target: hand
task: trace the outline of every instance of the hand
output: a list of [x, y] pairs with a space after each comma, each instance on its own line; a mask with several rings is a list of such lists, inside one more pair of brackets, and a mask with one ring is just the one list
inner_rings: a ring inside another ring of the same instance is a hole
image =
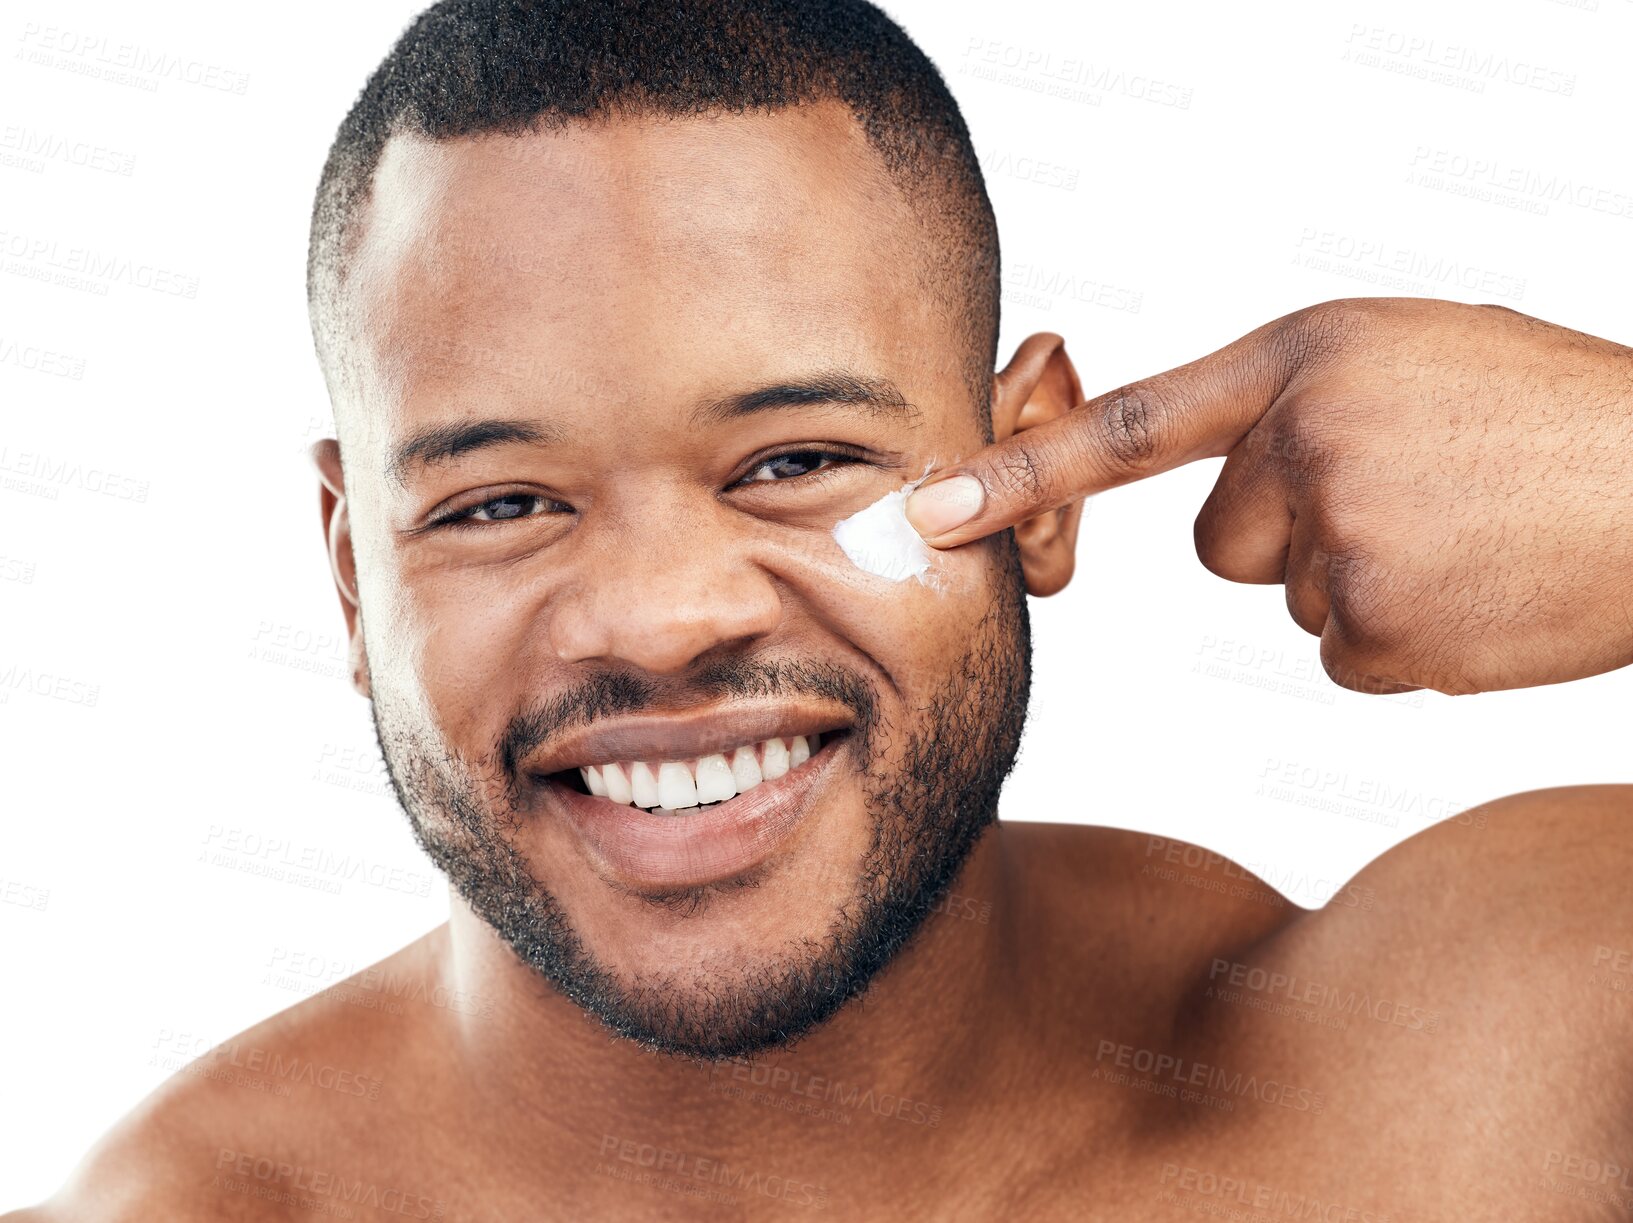
[[1109, 488], [1207, 457], [1228, 457], [1194, 527], [1198, 555], [1209, 570], [1240, 583], [1285, 583], [1288, 610], [1300, 627], [1320, 636], [1322, 664], [1337, 683], [1364, 692], [1399, 692], [1422, 687], [1461, 693], [1561, 682], [1633, 663], [1633, 350], [1497, 307], [1413, 299], [1354, 299], [1321, 304], [1272, 322], [1203, 359], [1100, 396], [938, 472], [907, 501], [908, 517], [933, 546], [954, 547]]

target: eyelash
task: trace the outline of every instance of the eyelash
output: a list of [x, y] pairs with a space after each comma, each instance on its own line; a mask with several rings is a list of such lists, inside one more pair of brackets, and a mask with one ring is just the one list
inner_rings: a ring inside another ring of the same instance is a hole
[[[732, 484], [733, 488], [759, 483], [768, 484], [823, 480], [845, 467], [866, 461], [859, 454], [833, 448], [805, 446], [770, 455], [758, 460], [745, 476]], [[488, 521], [471, 517], [477, 512], [498, 502], [523, 498], [538, 502], [553, 502], [551, 498], [532, 493], [507, 493], [487, 499], [433, 520], [428, 526], [435, 528], [447, 527], [458, 530], [484, 529], [506, 522], [543, 516], [545, 512], [537, 511], [498, 521]], [[758, 481], [749, 479], [749, 475], [778, 460], [798, 456], [816, 456], [825, 461], [820, 467], [798, 476]]]
[[540, 494], [518, 492], [499, 495], [450, 513], [434, 520], [428, 525], [432, 528], [446, 527], [459, 530], [486, 529], [506, 522], [543, 516], [540, 512], [518, 515], [517, 518], [494, 521], [483, 520], [472, 517], [478, 511], [502, 501], [521, 499], [564, 505]]
[[[843, 468], [865, 461], [862, 455], [853, 451], [828, 447], [807, 445], [786, 450], [763, 457], [753, 464], [748, 473], [730, 487], [737, 487], [758, 483], [770, 484], [803, 481], [823, 480]], [[760, 481], [749, 480], [748, 476], [766, 466], [779, 460], [799, 456], [816, 456], [827, 461], [815, 470], [798, 476]]]

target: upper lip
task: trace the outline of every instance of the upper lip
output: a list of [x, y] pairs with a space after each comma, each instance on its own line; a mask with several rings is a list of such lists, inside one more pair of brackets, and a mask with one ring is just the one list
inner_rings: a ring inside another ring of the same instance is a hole
[[560, 737], [523, 761], [523, 771], [536, 776], [608, 762], [649, 761], [686, 761], [772, 738], [823, 733], [850, 728], [855, 719], [819, 702], [781, 701], [708, 706], [667, 714], [646, 714], [608, 718]]

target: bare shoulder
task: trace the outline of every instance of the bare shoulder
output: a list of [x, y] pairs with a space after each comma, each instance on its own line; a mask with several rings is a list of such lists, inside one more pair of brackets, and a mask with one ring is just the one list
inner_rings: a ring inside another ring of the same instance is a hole
[[1349, 884], [1370, 902], [1364, 907], [1327, 906], [1285, 926], [1249, 949], [1211, 964], [1198, 992], [1216, 1026], [1259, 1055], [1269, 1034], [1290, 1065], [1363, 1094], [1382, 1082], [1413, 1085], [1394, 1105], [1400, 1118], [1419, 1110], [1425, 1130], [1440, 1124], [1427, 1100], [1450, 1101], [1500, 1127], [1536, 1174], [1548, 1171], [1547, 1159], [1620, 1148], [1633, 1134], [1633, 871], [1633, 785], [1593, 785], [1531, 791], [1482, 804], [1414, 836], [1372, 861]]
[[1328, 905], [1278, 933], [1256, 950], [1289, 966], [1350, 974], [1384, 973], [1376, 979], [1417, 988], [1443, 1011], [1481, 1022], [1494, 1035], [1507, 1023], [1533, 1047], [1548, 1039], [1580, 1043], [1586, 1031], [1633, 1027], [1633, 961], [1633, 785], [1593, 785], [1545, 789], [1508, 796], [1469, 809], [1396, 845], [1360, 871], [1346, 887], [1364, 906]]
[[1026, 871], [1068, 924], [1075, 914], [1101, 927], [1110, 919], [1165, 943], [1170, 954], [1188, 947], [1200, 957], [1216, 956], [1244, 943], [1261, 953], [1324, 949], [1354, 959], [1387, 954], [1399, 944], [1476, 971], [1485, 963], [1499, 964], [1508, 979], [1528, 987], [1552, 974], [1572, 976], [1583, 966], [1623, 972], [1633, 996], [1633, 798], [1633, 785], [1585, 785], [1524, 792], [1473, 807], [1398, 844], [1335, 889], [1322, 910], [1304, 910], [1247, 867], [1212, 849], [1169, 837], [1115, 829], [1004, 821]]
[[1430, 938], [1437, 928], [1448, 939], [1463, 939], [1476, 928], [1491, 937], [1503, 931], [1528, 932], [1510, 951], [1524, 950], [1545, 963], [1573, 961], [1575, 952], [1598, 941], [1633, 939], [1633, 890], [1626, 886], [1633, 871], [1633, 785], [1584, 785], [1523, 792], [1482, 804], [1423, 831], [1380, 856], [1355, 878], [1378, 894], [1384, 911]]
[[1537, 1053], [1572, 1057], [1603, 1039], [1628, 1052], [1612, 1068], [1609, 1059], [1595, 1056], [1595, 1072], [1633, 1071], [1633, 940], [1633, 785], [1585, 785], [1524, 792], [1482, 804], [1420, 833], [1372, 861], [1354, 880], [1377, 897], [1372, 922], [1363, 924], [1347, 914], [1321, 914], [1317, 927], [1365, 958], [1409, 960], [1432, 972], [1457, 1010], [1486, 1012]]
[[322, 1195], [325, 1168], [342, 1167], [382, 1129], [380, 1110], [413, 1045], [422, 1007], [384, 998], [385, 982], [428, 981], [437, 931], [361, 973], [258, 1024], [194, 1058], [137, 1105], [91, 1148], [61, 1191], [39, 1206], [3, 1217], [2, 1223], [123, 1223], [127, 1220], [265, 1220], [305, 1216]]

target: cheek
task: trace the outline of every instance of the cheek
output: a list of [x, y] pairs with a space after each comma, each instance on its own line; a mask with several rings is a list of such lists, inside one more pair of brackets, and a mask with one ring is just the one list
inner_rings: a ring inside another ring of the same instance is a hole
[[929, 564], [923, 576], [896, 580], [858, 566], [829, 531], [808, 533], [797, 539], [767, 537], [760, 541], [759, 563], [776, 575], [829, 637], [871, 658], [912, 703], [935, 689], [964, 652], [993, 601], [991, 543], [981, 542], [946, 551], [928, 550]]
[[502, 723], [495, 723], [523, 704], [536, 636], [530, 616], [530, 585], [521, 569], [455, 569], [419, 567], [388, 557], [386, 564], [373, 567], [367, 579], [360, 574], [364, 632], [372, 684], [417, 709], [423, 722], [436, 726], [447, 744], [469, 750], [484, 750], [492, 745]]

